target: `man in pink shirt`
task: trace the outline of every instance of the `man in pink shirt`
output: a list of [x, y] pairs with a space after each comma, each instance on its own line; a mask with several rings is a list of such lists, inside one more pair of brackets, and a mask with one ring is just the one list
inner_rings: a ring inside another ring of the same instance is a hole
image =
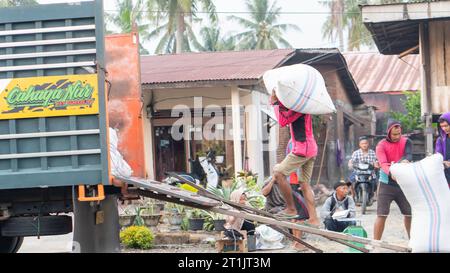
[[277, 216], [288, 219], [297, 218], [297, 212], [292, 195], [292, 189], [286, 177], [301, 167], [301, 173], [299, 180], [306, 201], [309, 214], [310, 214], [309, 223], [314, 226], [319, 226], [320, 222], [317, 216], [314, 199], [310, 183], [314, 165], [315, 157], [317, 156], [318, 148], [313, 134], [312, 121], [312, 116], [308, 114], [302, 114], [286, 108], [280, 103], [274, 91], [271, 97], [271, 103], [274, 107], [275, 114], [281, 127], [289, 125], [290, 129], [292, 144], [292, 150], [281, 163], [274, 167], [274, 175], [271, 183], [277, 183], [286, 202], [286, 209]]
[[393, 163], [407, 163], [412, 161], [412, 141], [402, 135], [402, 130], [401, 123], [395, 120], [389, 120], [388, 122], [387, 137], [379, 142], [376, 148], [376, 155], [381, 167], [379, 182], [377, 206], [377, 218], [374, 227], [374, 240], [381, 240], [384, 231], [386, 219], [390, 213], [390, 207], [392, 202], [395, 202], [404, 216], [404, 225], [409, 237], [410, 234], [412, 209], [410, 205], [399, 185], [391, 175], [390, 168]]

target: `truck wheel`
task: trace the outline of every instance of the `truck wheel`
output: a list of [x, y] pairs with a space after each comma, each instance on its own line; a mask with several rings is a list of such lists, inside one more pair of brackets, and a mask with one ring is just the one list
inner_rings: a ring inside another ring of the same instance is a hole
[[0, 236], [0, 253], [17, 253], [19, 250], [23, 242], [23, 237], [6, 237]]

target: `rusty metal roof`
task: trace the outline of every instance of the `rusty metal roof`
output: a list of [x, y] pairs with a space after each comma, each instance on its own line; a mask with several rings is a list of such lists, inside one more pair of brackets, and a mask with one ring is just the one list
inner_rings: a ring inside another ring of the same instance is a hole
[[347, 61], [349, 69], [355, 80], [361, 93], [390, 92], [412, 91], [416, 91], [420, 89], [420, 59], [419, 55], [409, 55], [401, 59], [399, 59], [397, 55], [384, 55], [377, 53], [349, 52], [351, 53], [344, 53], [345, 58]]
[[274, 68], [281, 64], [288, 58], [295, 53], [295, 49], [279, 49], [275, 50], [263, 50], [241, 51], [189, 53], [167, 55], [145, 56], [141, 56], [141, 81], [143, 85], [195, 82], [202, 81], [259, 80], [266, 71]]

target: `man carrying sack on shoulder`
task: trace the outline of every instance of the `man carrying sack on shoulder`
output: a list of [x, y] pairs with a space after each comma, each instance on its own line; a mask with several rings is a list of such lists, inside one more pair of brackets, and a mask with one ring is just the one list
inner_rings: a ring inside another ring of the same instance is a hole
[[290, 185], [286, 178], [293, 172], [300, 168], [301, 170], [299, 179], [310, 216], [308, 224], [319, 228], [320, 223], [316, 211], [314, 199], [310, 184], [315, 159], [317, 155], [318, 149], [313, 133], [312, 122], [312, 115], [300, 113], [290, 110], [283, 106], [277, 97], [274, 90], [270, 100], [271, 105], [273, 105], [275, 114], [281, 127], [290, 126], [290, 131], [292, 143], [292, 150], [281, 163], [274, 167], [273, 181], [279, 186], [287, 207], [276, 216], [280, 218], [293, 219], [298, 217], [292, 194], [292, 190]]

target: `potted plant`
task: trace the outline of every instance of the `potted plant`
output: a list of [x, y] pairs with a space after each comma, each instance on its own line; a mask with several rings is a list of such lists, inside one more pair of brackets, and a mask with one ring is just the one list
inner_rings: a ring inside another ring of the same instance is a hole
[[144, 209], [149, 208], [151, 208], [154, 215], [159, 214], [163, 211], [165, 206], [165, 202], [153, 199], [146, 199], [146, 201], [144, 201], [143, 207]]
[[204, 212], [206, 213], [205, 226], [205, 230], [210, 231], [214, 230], [217, 231], [225, 231], [225, 230], [224, 226], [226, 222], [224, 216], [221, 214], [216, 213], [212, 212]]
[[170, 204], [167, 205], [168, 213], [166, 214], [169, 224], [173, 226], [179, 226], [182, 224], [183, 218], [185, 215], [185, 207], [182, 205], [170, 203]]
[[148, 206], [150, 207], [142, 208], [141, 207], [140, 212], [139, 214], [146, 226], [151, 227], [156, 227], [159, 223], [160, 220], [162, 216], [160, 213], [156, 213], [154, 210], [155, 207], [153, 206]]
[[203, 230], [203, 226], [205, 221], [205, 212], [202, 210], [198, 209], [194, 209], [190, 211], [189, 216], [189, 230], [195, 231], [202, 230]]
[[217, 164], [222, 164], [224, 163], [224, 159], [225, 153], [223, 146], [218, 143], [214, 145], [212, 149], [213, 149], [216, 155], [215, 160]]
[[205, 160], [207, 155], [205, 151], [201, 150], [203, 151], [198, 151], [196, 154], [196, 155], [199, 159], [200, 163], [201, 162]]
[[119, 215], [119, 223], [122, 228], [124, 228], [129, 227], [133, 225], [137, 216], [136, 212], [131, 209], [132, 208], [127, 207], [126, 209], [122, 211]]

